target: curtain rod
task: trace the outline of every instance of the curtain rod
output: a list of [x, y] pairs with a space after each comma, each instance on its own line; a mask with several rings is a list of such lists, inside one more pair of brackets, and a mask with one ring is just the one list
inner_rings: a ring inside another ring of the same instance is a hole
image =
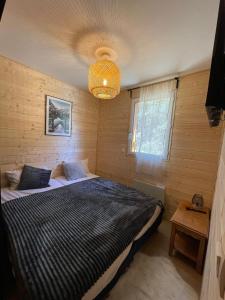
[[157, 80], [149, 82], [144, 83], [139, 85], [140, 86], [134, 86], [134, 87], [127, 90], [128, 91], [130, 91], [141, 88], [142, 87], [148, 86], [154, 84], [161, 83], [171, 80], [177, 80], [177, 86], [176, 86], [178, 89], [179, 81], [179, 77], [177, 76], [172, 76], [174, 77], [169, 77], [161, 80]]

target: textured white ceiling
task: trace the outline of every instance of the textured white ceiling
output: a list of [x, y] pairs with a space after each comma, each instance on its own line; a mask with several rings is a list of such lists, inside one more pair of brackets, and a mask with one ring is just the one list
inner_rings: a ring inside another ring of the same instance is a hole
[[88, 65], [94, 61], [94, 53], [97, 47], [105, 46], [113, 48], [118, 53], [118, 64], [121, 69], [122, 77], [122, 87], [129, 87], [140, 83], [176, 73], [194, 71], [209, 67], [211, 58], [218, 10], [219, 0], [7, 0], [5, 9], [0, 26], [0, 53], [23, 64], [76, 86], [87, 89], [87, 81]]

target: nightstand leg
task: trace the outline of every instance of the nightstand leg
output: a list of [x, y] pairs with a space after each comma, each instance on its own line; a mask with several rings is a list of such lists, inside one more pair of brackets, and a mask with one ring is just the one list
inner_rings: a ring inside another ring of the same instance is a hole
[[172, 225], [171, 234], [170, 240], [169, 253], [170, 257], [171, 256], [173, 255], [174, 243], [176, 231], [176, 227], [173, 223]]
[[202, 273], [203, 263], [205, 251], [205, 245], [206, 241], [205, 239], [201, 239], [200, 242], [199, 246], [198, 255], [197, 259], [196, 268], [199, 273]]

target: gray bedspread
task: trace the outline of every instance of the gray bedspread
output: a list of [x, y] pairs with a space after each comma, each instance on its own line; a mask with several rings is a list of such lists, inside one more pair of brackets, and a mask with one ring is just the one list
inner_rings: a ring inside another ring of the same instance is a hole
[[162, 206], [160, 201], [146, 196], [138, 191], [102, 178], [93, 179], [51, 190], [12, 200], [2, 205], [3, 215], [7, 225], [12, 246], [16, 255], [16, 265], [31, 299], [46, 300], [80, 299], [130, 243], [153, 214], [157, 205]]

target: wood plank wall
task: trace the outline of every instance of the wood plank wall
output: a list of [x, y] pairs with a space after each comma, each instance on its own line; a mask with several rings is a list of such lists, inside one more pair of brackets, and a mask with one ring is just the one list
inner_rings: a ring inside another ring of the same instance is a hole
[[[209, 71], [204, 71], [181, 77], [177, 96], [170, 159], [166, 163], [166, 200], [167, 208], [166, 213], [167, 217], [171, 216], [180, 200], [186, 200], [190, 201], [194, 193], [199, 192], [203, 194], [207, 206], [211, 207], [218, 164], [218, 159], [220, 146], [221, 128], [209, 128], [204, 105], [208, 87]], [[103, 176], [114, 179], [125, 184], [132, 185], [132, 181], [136, 176], [135, 160], [133, 156], [127, 154], [128, 148], [128, 136], [130, 120], [131, 99], [128, 92], [123, 91], [115, 100], [100, 101], [100, 114], [98, 138], [97, 161], [97, 173]], [[143, 175], [142, 179], [149, 182], [158, 183], [150, 176]]]
[[[0, 165], [2, 170], [10, 169], [28, 163], [41, 163], [42, 165], [53, 166], [64, 160], [72, 160], [76, 157], [85, 158], [89, 158], [89, 167], [94, 173], [96, 165], [96, 156], [97, 134], [99, 110], [99, 102], [87, 92], [82, 91], [46, 75], [38, 72], [0, 56]], [[72, 137], [52, 136], [45, 136], [45, 94], [71, 101], [73, 103], [72, 116]]]
[[[132, 181], [136, 176], [135, 158], [127, 154], [128, 148], [128, 136], [130, 120], [131, 99], [128, 92], [124, 91], [115, 100], [99, 101], [94, 99], [91, 95], [48, 76], [35, 71], [0, 56], [0, 165], [2, 170], [10, 169], [28, 163], [38, 163], [49, 165], [54, 165], [64, 160], [71, 160], [77, 157], [83, 158], [88, 157], [90, 162], [90, 169], [98, 174], [132, 186]], [[209, 72], [205, 71], [186, 76], [181, 78], [179, 87], [176, 107], [170, 159], [166, 164], [167, 175], [166, 188], [167, 216], [171, 215], [181, 199], [190, 200], [195, 191], [203, 193], [207, 205], [211, 206], [216, 174], [219, 148], [219, 142], [221, 134], [221, 128], [209, 128], [205, 111], [204, 104], [207, 91]], [[73, 101], [73, 128], [71, 137], [63, 137], [45, 136], [44, 132], [45, 120], [45, 94]], [[154, 183], [154, 178], [145, 175], [142, 179]]]
[[212, 211], [211, 218], [210, 233], [205, 266], [204, 271], [202, 289], [201, 296], [201, 300], [220, 300], [225, 299], [225, 294], [223, 290], [223, 297], [220, 296], [219, 285], [219, 279], [217, 276], [217, 261], [218, 249], [221, 249], [221, 254], [222, 260], [225, 259], [225, 183], [225, 135], [224, 133], [223, 141], [223, 145], [221, 153], [220, 161], [217, 178]]

